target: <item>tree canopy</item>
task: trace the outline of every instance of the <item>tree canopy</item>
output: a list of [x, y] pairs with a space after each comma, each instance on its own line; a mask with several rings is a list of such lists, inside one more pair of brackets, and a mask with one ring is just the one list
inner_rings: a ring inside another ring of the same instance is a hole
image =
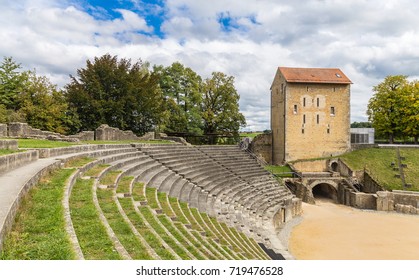
[[155, 73], [148, 71], [148, 65], [139, 60], [134, 63], [129, 59], [118, 59], [118, 57], [107, 54], [101, 57], [97, 57], [92, 61], [88, 60], [85, 68], [77, 70], [77, 77], [71, 76], [71, 82], [66, 87], [66, 97], [71, 107], [75, 108], [81, 122], [81, 130], [94, 130], [101, 124], [106, 124], [124, 130], [129, 129], [136, 133], [141, 134], [151, 130], [162, 121], [165, 115], [165, 107], [163, 101], [162, 94], [158, 82], [158, 77]]
[[370, 121], [378, 134], [387, 135], [391, 144], [396, 136], [406, 136], [415, 137], [416, 142], [419, 134], [419, 86], [418, 81], [409, 82], [406, 75], [397, 75], [395, 76], [387, 76], [384, 81], [373, 88], [374, 94], [369, 101], [367, 113]]

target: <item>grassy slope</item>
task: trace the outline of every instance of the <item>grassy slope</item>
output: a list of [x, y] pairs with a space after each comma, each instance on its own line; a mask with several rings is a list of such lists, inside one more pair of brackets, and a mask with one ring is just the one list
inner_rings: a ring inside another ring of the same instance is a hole
[[[391, 166], [391, 162], [394, 162], [397, 166], [396, 149], [382, 149], [372, 148], [370, 149], [365, 149], [359, 150], [340, 156], [353, 170], [361, 170], [365, 167], [380, 184], [387, 189], [402, 189], [402, 183], [401, 179], [394, 176], [398, 171], [393, 171], [393, 167]], [[407, 183], [411, 183], [413, 186], [412, 190], [419, 191], [419, 149], [400, 148], [401, 156], [405, 156], [406, 160], [402, 162], [407, 164], [407, 168], [404, 169]]]

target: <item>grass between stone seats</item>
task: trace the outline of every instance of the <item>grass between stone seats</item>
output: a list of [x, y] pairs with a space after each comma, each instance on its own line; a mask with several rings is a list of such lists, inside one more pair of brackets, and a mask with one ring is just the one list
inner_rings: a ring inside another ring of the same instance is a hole
[[104, 225], [100, 222], [98, 210], [96, 208], [93, 202], [93, 192], [92, 194], [93, 179], [85, 180], [81, 179], [77, 179], [72, 191], [70, 202], [71, 216], [74, 228], [81, 248], [84, 255], [85, 259], [91, 259], [116, 260], [121, 258], [114, 248], [112, 240], [108, 236]]
[[53, 172], [42, 180], [38, 185], [30, 190], [23, 200], [16, 216], [15, 222], [11, 231], [7, 236], [5, 241], [3, 250], [0, 256], [1, 259], [28, 260], [66, 260], [75, 258], [68, 235], [65, 229], [64, 210], [61, 202], [63, 197], [64, 187], [67, 180], [74, 171], [74, 169], [62, 169]]

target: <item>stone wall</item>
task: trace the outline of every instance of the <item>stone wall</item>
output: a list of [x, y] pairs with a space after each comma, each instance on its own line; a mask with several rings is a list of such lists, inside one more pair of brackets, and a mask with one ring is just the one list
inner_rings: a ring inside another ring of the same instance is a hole
[[292, 163], [293, 168], [299, 172], [327, 172], [328, 170], [328, 161], [324, 159], [320, 159], [318, 160], [314, 160], [300, 161]]
[[95, 131], [95, 140], [100, 141], [110, 141], [131, 140], [139, 140], [139, 137], [129, 130], [127, 131], [123, 131], [117, 128], [111, 127], [110, 126], [106, 124], [101, 124]]
[[1, 124], [7, 127], [7, 136], [14, 138], [31, 138], [44, 139], [62, 141], [75, 142], [79, 141], [78, 139], [57, 133], [42, 130], [33, 128], [26, 123], [13, 122], [8, 124]]
[[258, 134], [250, 143], [250, 151], [258, 157], [260, 157], [264, 159], [268, 164], [272, 164], [272, 134]]
[[7, 124], [0, 124], [0, 137], [7, 137], [8, 135], [8, 128]]
[[395, 211], [407, 214], [419, 214], [419, 192], [403, 191], [395, 191], [391, 192], [385, 191], [378, 191], [377, 194], [377, 211]]
[[18, 144], [16, 140], [0, 140], [0, 149], [17, 150], [18, 148]]
[[83, 131], [74, 135], [68, 136], [71, 138], [75, 138], [80, 140], [81, 141], [94, 141], [95, 139], [95, 132], [93, 131]]
[[38, 151], [32, 150], [33, 151], [22, 152], [10, 154], [8, 155], [0, 156], [0, 173], [3, 173], [16, 168], [25, 164], [29, 163], [38, 159]]
[[364, 171], [363, 178], [363, 187], [362, 191], [366, 193], [375, 193], [379, 191], [383, 191], [384, 190], [369, 173], [365, 172]]

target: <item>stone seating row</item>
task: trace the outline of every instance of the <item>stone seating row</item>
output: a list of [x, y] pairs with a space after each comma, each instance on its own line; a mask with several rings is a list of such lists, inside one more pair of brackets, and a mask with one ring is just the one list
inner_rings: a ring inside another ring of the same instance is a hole
[[[162, 166], [160, 164], [160, 169], [152, 166], [157, 166], [155, 165], [145, 165], [140, 163], [137, 165], [141, 166], [139, 165], [147, 166], [146, 168], [142, 170], [137, 167], [136, 169], [137, 171], [138, 172], [134, 173], [134, 178], [136, 178], [140, 176], [142, 181], [149, 182], [153, 179], [155, 179], [157, 174], [161, 174], [163, 170], [161, 170]], [[127, 161], [126, 160], [127, 163], [122, 166], [119, 162], [116, 162], [111, 165], [113, 166], [108, 167], [107, 170], [111, 170], [117, 168], [117, 169], [121, 169], [122, 171], [118, 177], [117, 181], [123, 176], [130, 174], [133, 174], [132, 171], [134, 167], [134, 166], [131, 162]]]
[[[216, 161], [198, 148], [192, 147], [177, 147], [173, 152], [165, 146], [162, 150], [157, 146], [141, 148], [146, 153], [181, 176], [185, 179], [198, 187], [198, 191], [192, 188], [194, 196], [189, 202], [193, 204], [196, 200], [196, 195], [198, 195], [198, 208], [212, 215], [225, 216], [228, 212], [222, 212], [217, 210], [222, 206], [218, 206], [221, 202], [220, 188], [228, 192], [231, 197], [237, 198], [233, 202], [235, 205], [259, 189], [255, 188], [252, 191], [252, 186], [240, 176], [223, 167]], [[266, 203], [268, 199], [257, 199], [249, 208], [254, 210], [248, 216], [247, 226], [254, 231], [258, 229], [248, 225], [255, 225], [257, 219], [262, 220], [256, 213], [267, 213], [267, 215], [272, 216], [270, 209], [277, 209], [277, 205], [285, 206], [280, 202], [288, 196], [293, 196], [285, 188], [275, 184], [270, 179], [270, 185], [265, 186], [272, 189], [273, 192], [283, 190], [282, 196], [277, 195], [271, 198], [276, 203]], [[255, 171], [249, 174], [256, 175], [267, 176], [265, 171], [260, 172], [257, 168], [262, 169], [256, 166]], [[250, 189], [244, 198], [240, 196], [243, 192], [244, 187]], [[178, 177], [176, 182], [172, 182], [176, 186], [180, 180]], [[242, 216], [236, 212], [237, 208], [234, 210], [235, 216]], [[233, 214], [228, 216], [234, 222]], [[162, 192], [167, 190], [167, 186], [162, 188]], [[237, 191], [229, 193], [230, 189], [234, 189]], [[214, 149], [210, 148], [210, 151], [214, 150], [220, 152], [217, 148]], [[239, 155], [245, 159], [246, 155]], [[211, 200], [207, 200], [210, 193]], [[234, 151], [238, 154], [242, 151]], [[240, 217], [238, 220], [243, 221]], [[228, 149], [233, 151], [233, 148]], [[200, 194], [199, 189], [202, 189]], [[172, 192], [175, 196], [177, 194]]]

